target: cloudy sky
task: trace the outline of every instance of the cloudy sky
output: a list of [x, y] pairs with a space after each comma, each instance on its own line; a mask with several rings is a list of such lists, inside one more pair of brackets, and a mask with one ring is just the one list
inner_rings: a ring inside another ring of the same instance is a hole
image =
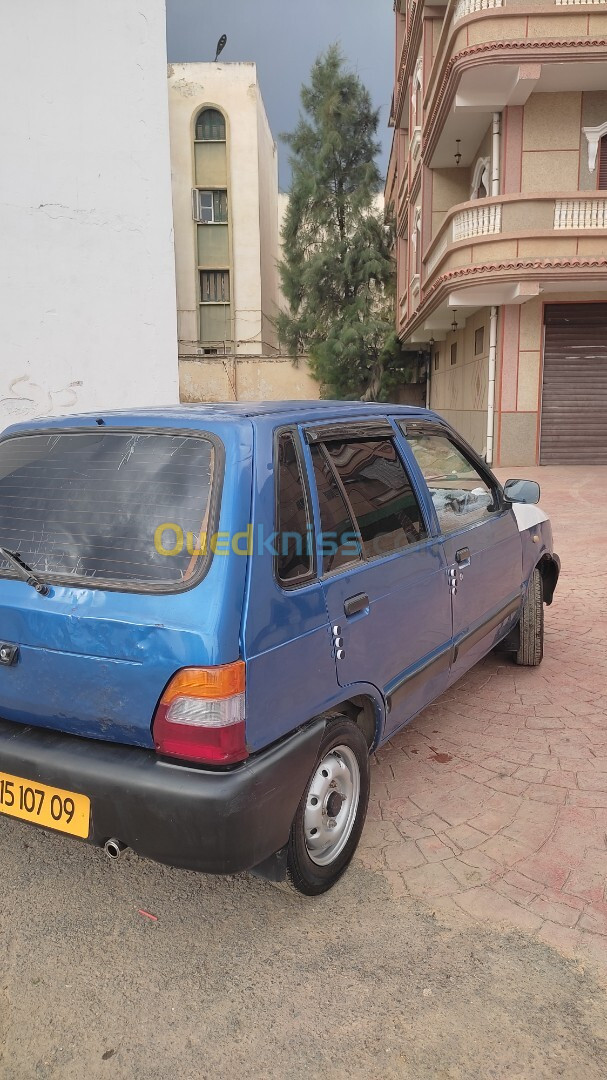
[[370, 91], [375, 106], [380, 108], [380, 133], [383, 148], [379, 163], [383, 174], [386, 169], [391, 136], [387, 125], [393, 78], [393, 0], [167, 0], [167, 44], [169, 61], [213, 61], [216, 43], [223, 32], [228, 35], [228, 43], [221, 57], [227, 61], [253, 61], [257, 63], [261, 87], [272, 130], [279, 146], [281, 187], [287, 188], [289, 183], [288, 152], [277, 136], [282, 132], [292, 130], [298, 118], [300, 84], [307, 79], [310, 68], [317, 55], [333, 42], [339, 42], [347, 60]]

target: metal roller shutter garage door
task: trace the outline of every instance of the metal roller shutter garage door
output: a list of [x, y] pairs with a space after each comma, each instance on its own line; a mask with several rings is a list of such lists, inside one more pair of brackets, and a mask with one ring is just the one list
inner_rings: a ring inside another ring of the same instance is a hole
[[540, 464], [607, 464], [607, 303], [545, 305], [545, 326]]

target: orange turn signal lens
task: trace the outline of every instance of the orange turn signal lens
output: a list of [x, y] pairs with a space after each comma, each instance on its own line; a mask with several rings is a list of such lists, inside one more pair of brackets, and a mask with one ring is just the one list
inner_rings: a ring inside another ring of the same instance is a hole
[[200, 698], [210, 700], [219, 700], [243, 693], [245, 689], [245, 661], [239, 660], [232, 663], [210, 667], [186, 668], [181, 670], [171, 679], [162, 696], [160, 704], [167, 706], [178, 697]]

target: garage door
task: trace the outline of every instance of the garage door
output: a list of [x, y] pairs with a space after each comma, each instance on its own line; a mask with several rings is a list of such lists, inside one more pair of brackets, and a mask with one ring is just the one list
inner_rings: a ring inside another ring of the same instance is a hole
[[607, 464], [607, 303], [578, 304], [546, 305], [540, 460], [541, 464]]

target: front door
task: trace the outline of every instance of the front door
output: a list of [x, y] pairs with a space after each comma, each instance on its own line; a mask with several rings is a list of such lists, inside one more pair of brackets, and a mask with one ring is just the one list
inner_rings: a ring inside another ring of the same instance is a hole
[[442, 692], [447, 685], [451, 642], [451, 601], [442, 541], [432, 537], [412, 484], [398, 452], [392, 428], [387, 421], [382, 425], [372, 424], [366, 437], [364, 426], [335, 425], [324, 437], [322, 427], [309, 434], [311, 460], [320, 517], [322, 582], [334, 641], [338, 681], [344, 686], [364, 682], [374, 684], [386, 697], [386, 734], [396, 729]]
[[440, 527], [453, 602], [453, 634], [454, 650], [450, 682], [454, 681], [491, 649], [516, 622], [521, 605], [522, 553], [520, 535], [512, 509], [503, 502], [498, 484], [479, 459], [450, 432], [437, 424], [421, 423], [404, 423], [405, 433], [431, 494]]

